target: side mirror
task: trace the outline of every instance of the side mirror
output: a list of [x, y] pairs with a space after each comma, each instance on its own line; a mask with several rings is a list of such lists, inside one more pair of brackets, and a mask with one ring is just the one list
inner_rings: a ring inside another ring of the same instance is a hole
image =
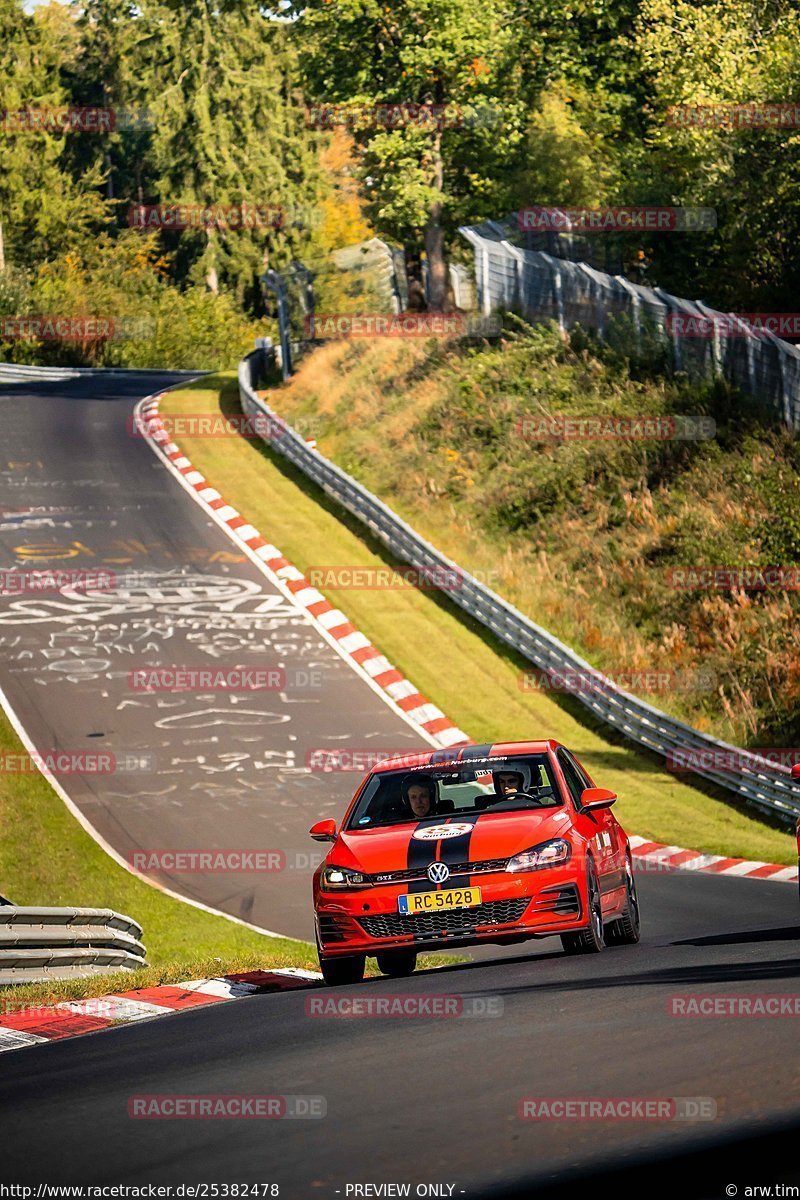
[[328, 819], [317, 822], [310, 830], [310, 836], [315, 840], [321, 842], [334, 842], [337, 836], [336, 827], [336, 822], [332, 819]]
[[790, 776], [793, 781], [800, 781], [800, 763], [795, 763], [791, 768]]
[[607, 789], [594, 787], [596, 788], [585, 788], [581, 796], [581, 809], [584, 811], [592, 811], [610, 808], [617, 799], [617, 794]]

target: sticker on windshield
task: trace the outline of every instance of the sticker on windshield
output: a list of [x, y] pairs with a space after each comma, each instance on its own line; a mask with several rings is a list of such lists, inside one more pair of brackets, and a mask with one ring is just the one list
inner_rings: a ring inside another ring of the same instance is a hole
[[466, 823], [453, 823], [426, 827], [415, 830], [411, 837], [421, 841], [444, 840], [472, 833], [473, 825]]

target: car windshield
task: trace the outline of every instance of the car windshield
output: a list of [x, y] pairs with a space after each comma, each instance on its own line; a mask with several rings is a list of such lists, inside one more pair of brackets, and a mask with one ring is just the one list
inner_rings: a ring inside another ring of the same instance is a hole
[[473, 814], [531, 810], [558, 806], [562, 803], [547, 755], [494, 757], [472, 760], [467, 763], [441, 764], [378, 772], [370, 778], [353, 811], [347, 825], [350, 830], [364, 830], [440, 817], [465, 817]]

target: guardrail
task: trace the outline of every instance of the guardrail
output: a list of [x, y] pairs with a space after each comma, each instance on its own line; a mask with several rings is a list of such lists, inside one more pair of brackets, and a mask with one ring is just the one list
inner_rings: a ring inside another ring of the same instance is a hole
[[34, 982], [57, 978], [77, 977], [123, 970], [134, 970], [146, 965], [141, 926], [126, 916], [107, 909], [56, 908], [2, 905], [0, 909], [0, 985]]
[[[401, 562], [439, 574], [447, 571], [459, 584], [446, 590], [450, 599], [498, 638], [543, 671], [562, 676], [577, 672], [597, 678], [597, 670], [540, 626], [433, 547], [372, 493], [310, 446], [254, 390], [273, 350], [263, 345], [239, 364], [238, 376], [241, 406], [246, 414], [268, 417], [263, 439], [363, 523]], [[689, 770], [762, 810], [789, 822], [800, 816], [800, 789], [791, 782], [789, 768], [777, 767], [754, 755], [701, 732], [600, 678], [598, 690], [579, 688], [571, 693], [602, 722], [660, 756], [682, 755]], [[720, 765], [720, 754], [736, 765], [730, 769]]]
[[75, 368], [40, 367], [17, 364], [0, 363], [0, 382], [54, 381], [58, 381], [78, 377], [79, 371]]
[[0, 363], [0, 382], [26, 382], [30, 381], [55, 382], [86, 376], [104, 375], [151, 374], [157, 375], [172, 374], [190, 377], [198, 377], [208, 373], [207, 371], [183, 369], [162, 368], [82, 367], [50, 367], [24, 364]]

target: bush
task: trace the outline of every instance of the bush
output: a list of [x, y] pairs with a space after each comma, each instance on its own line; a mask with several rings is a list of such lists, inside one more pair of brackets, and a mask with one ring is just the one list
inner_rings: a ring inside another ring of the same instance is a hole
[[105, 234], [80, 257], [72, 252], [41, 267], [36, 275], [26, 276], [4, 272], [0, 277], [0, 314], [23, 316], [95, 317], [105, 319], [110, 337], [86, 337], [81, 340], [0, 341], [0, 358], [15, 362], [57, 365], [222, 369], [231, 367], [252, 348], [254, 337], [266, 330], [244, 319], [229, 296], [211, 293], [199, 286], [182, 291], [167, 282], [167, 263], [156, 248], [155, 238], [130, 229], [113, 240]]

